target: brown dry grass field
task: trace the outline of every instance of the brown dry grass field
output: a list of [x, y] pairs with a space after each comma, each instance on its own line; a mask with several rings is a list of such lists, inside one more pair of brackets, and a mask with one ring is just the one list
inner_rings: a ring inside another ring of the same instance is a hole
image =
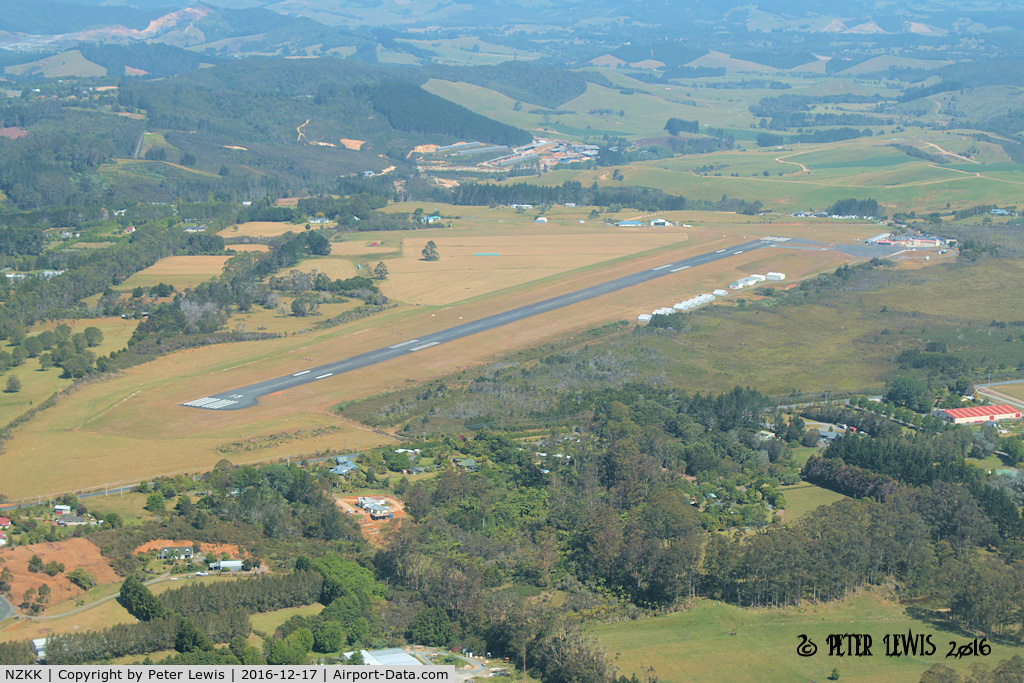
[[[121, 580], [100, 553], [99, 548], [85, 538], [75, 538], [57, 542], [35, 544], [0, 550], [0, 556], [6, 560], [4, 566], [10, 569], [13, 576], [11, 584], [11, 594], [17, 602], [28, 588], [37, 589], [45, 583], [52, 591], [49, 605], [57, 605], [84, 592], [66, 578], [66, 573], [80, 568], [84, 569], [96, 579], [98, 585], [115, 583]], [[27, 569], [29, 560], [34, 555], [38, 555], [45, 563], [56, 561], [65, 565], [65, 572], [52, 577], [40, 572], [31, 572]]]
[[321, 273], [332, 279], [346, 279], [359, 274], [367, 274], [365, 270], [359, 271], [351, 260], [329, 256], [316, 258], [305, 259], [295, 266], [294, 270], [310, 273], [314, 272]]
[[259, 238], [279, 236], [287, 232], [299, 232], [304, 230], [306, 224], [296, 224], [281, 222], [264, 222], [254, 221], [231, 226], [217, 233], [220, 236], [225, 238], [250, 236]]
[[171, 285], [180, 290], [194, 286], [221, 274], [223, 267], [229, 256], [203, 255], [170, 256], [160, 260], [152, 266], [136, 273], [115, 288], [115, 291], [130, 291], [136, 287], [152, 287], [162, 282]]
[[[392, 236], [388, 238], [380, 238], [368, 239], [359, 234], [356, 235], [348, 235], [346, 240], [331, 243], [331, 256], [356, 256], [388, 254], [400, 249], [402, 245], [402, 239], [398, 236]], [[371, 244], [375, 241], [379, 244]]]
[[[672, 245], [616, 260], [617, 242], [629, 242], [622, 234], [603, 240], [591, 236], [599, 263], [488, 294], [471, 289], [460, 303], [436, 307], [399, 306], [372, 317], [325, 330], [296, 333], [280, 339], [189, 349], [122, 372], [120, 377], [84, 387], [15, 431], [0, 459], [5, 474], [4, 493], [13, 498], [151, 477], [160, 474], [211, 467], [223, 457], [237, 463], [271, 460], [331, 448], [366, 447], [389, 442], [389, 437], [335, 416], [329, 408], [336, 403], [402, 387], [479, 364], [511, 350], [536, 345], [614, 320], [635, 320], [636, 315], [727, 283], [739, 274], [771, 269], [787, 272], [790, 280], [831, 268], [848, 259], [830, 251], [774, 250], [733, 257], [542, 315], [516, 325], [492, 330], [375, 366], [265, 397], [255, 407], [240, 411], [202, 411], [180, 406], [186, 401], [364, 352], [675, 260], [729, 246], [756, 235], [779, 234], [801, 236], [813, 229], [820, 240], [865, 238], [878, 230], [871, 224], [782, 228], [766, 224], [743, 222], [706, 229], [692, 228], [681, 234], [634, 236], [646, 246], [664, 239]], [[435, 231], [449, 240], [449, 252], [477, 248], [455, 231]], [[562, 239], [546, 236], [540, 243], [567, 249]], [[499, 234], [502, 249], [523, 249]], [[239, 317], [232, 320], [232, 328], [243, 322], [251, 330], [260, 327]], [[498, 251], [491, 242], [481, 241], [481, 250]], [[581, 234], [593, 235], [593, 228], [579, 225]], [[285, 318], [299, 321], [308, 329], [309, 319]], [[252, 316], [277, 314], [259, 311]]]
[[997, 403], [1007, 398], [1019, 402], [1024, 401], [1024, 383], [1003, 385], [981, 389], [979, 392], [988, 396], [991, 403]]

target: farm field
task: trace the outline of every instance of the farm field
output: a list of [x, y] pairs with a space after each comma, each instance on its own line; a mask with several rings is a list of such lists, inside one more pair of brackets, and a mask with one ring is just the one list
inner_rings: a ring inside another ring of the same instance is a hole
[[115, 494], [87, 499], [87, 505], [91, 513], [96, 515], [98, 519], [104, 519], [104, 514], [115, 513], [121, 516], [122, 520], [125, 525], [137, 524], [152, 520], [154, 514], [145, 509], [147, 494], [139, 492], [125, 492], [121, 494]]
[[791, 486], [784, 486], [779, 489], [784, 495], [788, 505], [785, 509], [787, 523], [798, 520], [819, 507], [833, 503], [846, 497], [844, 495], [804, 482]]
[[[0, 425], [4, 425], [23, 414], [34, 405], [45, 400], [55, 392], [67, 389], [72, 383], [71, 379], [61, 378], [62, 371], [59, 367], [40, 371], [38, 359], [29, 358], [21, 365], [10, 369], [5, 376], [15, 376], [21, 381], [21, 391], [14, 393], [0, 392]], [[102, 344], [90, 350], [100, 356], [125, 347], [139, 321], [108, 317], [84, 320], [70, 320], [66, 322], [72, 327], [72, 333], [80, 332], [87, 327], [95, 326], [103, 332], [104, 338]], [[44, 324], [36, 325], [28, 331], [28, 335], [35, 335], [44, 330], [51, 330], [61, 321], [54, 321]], [[11, 347], [5, 340], [0, 347], [10, 353]]]
[[309, 273], [321, 273], [332, 279], [346, 279], [361, 274], [354, 262], [348, 259], [329, 256], [305, 259], [291, 269]]
[[[967, 675], [973, 662], [968, 659], [943, 659], [951, 641], [970, 642], [971, 636], [910, 617], [906, 608], [869, 590], [838, 603], [771, 609], [741, 609], [718, 601], [701, 599], [689, 610], [643, 620], [591, 626], [588, 630], [624, 673], [642, 675], [652, 666], [659, 680], [669, 683], [754, 680], [763, 681], [826, 680], [835, 666], [843, 681], [918, 681], [924, 671], [937, 662]], [[931, 634], [937, 652], [927, 657], [886, 657], [882, 639], [886, 633], [908, 633]], [[829, 657], [825, 638], [832, 633], [867, 633], [873, 637], [872, 657]], [[992, 641], [992, 653], [983, 663], [989, 669], [1000, 661], [1024, 653], [1024, 645]], [[818, 645], [817, 654], [807, 658], [796, 655], [801, 633], [806, 635]]]
[[[914, 130], [903, 133], [901, 138], [879, 136], [823, 145], [804, 143], [761, 149], [748, 143], [748, 148], [632, 163], [628, 165], [577, 171], [557, 168], [530, 182], [554, 186], [570, 180], [587, 186], [595, 182], [602, 186], [638, 185], [656, 188], [694, 200], [719, 201], [723, 195], [761, 203], [777, 212], [786, 214], [801, 210], [823, 210], [839, 199], [855, 196], [876, 198], [889, 212], [915, 210], [919, 213], [945, 209], [948, 202], [952, 208], [1005, 203], [1015, 184], [1024, 184], [1024, 175], [1014, 169], [990, 168], [976, 164], [939, 165], [901, 153], [892, 144], [912, 145], [936, 154], [934, 147], [960, 140], [962, 133]], [[611, 179], [616, 168], [622, 173], [623, 181]], [[518, 177], [502, 181], [506, 184], [522, 181]], [[695, 171], [714, 167], [714, 172]]]
[[191, 287], [221, 274], [223, 267], [229, 256], [193, 255], [165, 257], [153, 265], [133, 275], [119, 285], [113, 288], [117, 291], [130, 291], [136, 287], [148, 288], [161, 283], [172, 285], [179, 290]]
[[266, 238], [279, 236], [287, 232], [301, 232], [304, 228], [304, 224], [295, 224], [283, 222], [266, 222], [254, 221], [231, 226], [217, 233], [220, 236], [225, 238], [240, 237]]
[[[14, 621], [9, 621], [0, 628], [0, 641], [24, 640], [47, 637], [51, 634], [94, 630], [98, 630], [119, 624], [129, 624], [137, 621], [114, 599], [109, 599], [102, 603], [76, 613], [54, 619], [40, 620], [21, 619]], [[117, 594], [121, 583], [95, 588], [90, 593], [101, 595], [100, 599]], [[74, 608], [75, 602], [57, 606]]]
[[994, 390], [1002, 394], [1004, 394], [1017, 399], [1024, 400], [1024, 383], [1015, 383], [1017, 384], [1004, 385], [991, 388]]
[[[185, 401], [395, 343], [470, 320], [664, 263], [672, 259], [713, 250], [759, 234], [771, 234], [775, 226], [754, 222], [729, 226], [719, 223], [714, 228], [686, 230], [688, 240], [628, 258], [615, 258], [611, 241], [604, 262], [484, 295], [437, 308], [401, 306], [323, 331], [309, 331], [316, 319], [281, 316], [280, 321], [298, 327], [285, 338], [189, 349], [122, 372], [119, 377], [84, 387], [15, 431], [0, 460], [5, 469], [4, 493], [19, 495], [47, 494], [164, 474], [212, 467], [221, 457], [239, 463], [271, 460], [331, 448], [387, 443], [390, 438], [334, 416], [328, 409], [335, 403], [405, 386], [477, 364], [501, 354], [615, 320], [635, 320], [636, 315], [724, 284], [753, 269], [785, 269], [791, 281], [850, 259], [830, 251], [771, 250], [728, 259], [531, 319], [528, 324], [486, 332], [379, 366], [263, 398], [258, 406], [241, 411], [203, 411], [180, 407]], [[789, 230], [819, 237], [841, 233], [849, 240], [874, 234], [876, 226], [861, 224], [819, 227], [795, 223]], [[257, 308], [232, 320], [232, 328], [270, 329], [277, 313]], [[416, 232], [417, 240], [434, 233], [461, 240], [461, 232], [444, 230]], [[478, 230], [508, 232], [507, 224], [488, 223]], [[680, 365], [685, 378], [701, 371], [696, 366]], [[60, 456], [61, 468], [45, 466]], [[677, 239], [667, 233], [656, 239]]]

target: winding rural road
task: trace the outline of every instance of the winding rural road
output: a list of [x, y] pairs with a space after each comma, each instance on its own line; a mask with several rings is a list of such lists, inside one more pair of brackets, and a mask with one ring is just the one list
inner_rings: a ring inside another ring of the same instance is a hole
[[776, 246], [784, 242], [796, 245], [814, 245], [821, 248], [828, 247], [810, 241], [783, 237], [766, 237], [741, 244], [666, 264], [514, 309], [396, 344], [288, 375], [189, 401], [183, 404], [188, 407], [212, 410], [237, 410], [254, 406], [260, 397], [373, 365], [531, 317], [685, 270], [766, 247]]

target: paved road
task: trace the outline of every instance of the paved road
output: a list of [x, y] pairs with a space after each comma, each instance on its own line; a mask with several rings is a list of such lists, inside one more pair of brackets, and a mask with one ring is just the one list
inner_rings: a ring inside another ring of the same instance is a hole
[[776, 237], [766, 237], [705, 254], [673, 262], [572, 292], [400, 343], [287, 375], [186, 402], [184, 406], [214, 410], [238, 410], [255, 405], [259, 397], [363, 368], [478, 333], [577, 303], [688, 269], [762, 248], [782, 245], [814, 245], [822, 249], [828, 246], [804, 240]]
[[12, 605], [2, 596], [0, 596], [0, 622], [15, 615], [15, 611]]

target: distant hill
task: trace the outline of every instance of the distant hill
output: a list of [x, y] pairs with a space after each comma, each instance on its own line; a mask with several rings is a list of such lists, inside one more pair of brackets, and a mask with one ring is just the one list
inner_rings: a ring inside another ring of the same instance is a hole
[[18, 65], [7, 66], [4, 70], [6, 74], [10, 76], [56, 78], [79, 77], [101, 77], [107, 75], [106, 67], [86, 59], [79, 50], [70, 50], [58, 54]]
[[118, 25], [139, 30], [143, 29], [153, 20], [168, 12], [154, 9], [146, 10], [138, 9], [128, 6], [98, 6], [52, 0], [5, 0], [0, 17], [0, 30], [37, 35], [48, 35], [78, 32], [105, 26]]

